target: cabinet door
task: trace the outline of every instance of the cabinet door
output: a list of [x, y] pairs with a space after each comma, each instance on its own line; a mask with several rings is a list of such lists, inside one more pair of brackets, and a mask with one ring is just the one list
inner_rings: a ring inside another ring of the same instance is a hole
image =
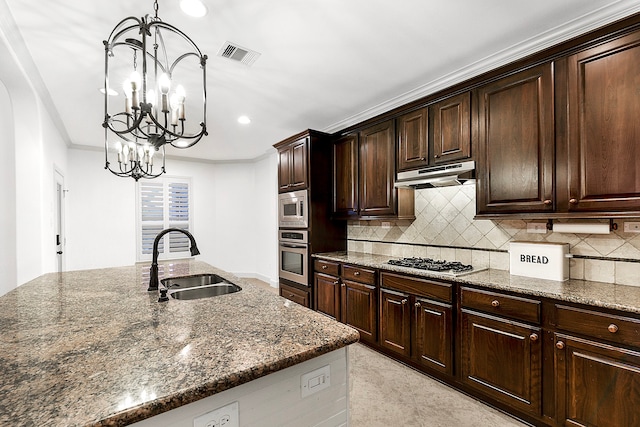
[[291, 163], [290, 167], [291, 171], [291, 185], [290, 190], [298, 190], [307, 188], [307, 138], [302, 139], [291, 145]]
[[289, 147], [279, 150], [278, 155], [278, 174], [279, 192], [289, 191], [291, 184], [291, 151]]
[[325, 314], [339, 321], [340, 319], [340, 281], [338, 277], [316, 273], [314, 276], [316, 303], [316, 310]]
[[377, 339], [377, 296], [376, 287], [346, 280], [343, 280], [341, 286], [341, 297], [342, 309], [341, 318], [343, 322], [359, 331], [361, 340], [375, 343]]
[[359, 210], [361, 216], [393, 216], [396, 212], [394, 181], [395, 177], [394, 121], [390, 120], [359, 132]]
[[358, 142], [357, 135], [347, 135], [334, 142], [333, 147], [333, 163], [334, 167], [333, 180], [333, 212], [336, 216], [343, 217], [353, 216], [358, 214], [358, 185], [357, 174]]
[[431, 112], [433, 119], [433, 141], [434, 163], [442, 163], [457, 160], [466, 159], [471, 156], [471, 117], [470, 113], [471, 99], [471, 92], [465, 92], [465, 93], [443, 100], [431, 106]]
[[293, 191], [307, 188], [307, 153], [308, 139], [304, 138], [284, 147], [279, 150], [278, 174], [279, 192], [289, 191]]
[[555, 335], [556, 351], [555, 355], [556, 377], [556, 389], [558, 417], [559, 425], [601, 427], [638, 426], [640, 422], [640, 353], [624, 349], [560, 334]]
[[398, 162], [397, 167], [397, 171], [409, 170], [427, 166], [429, 161], [428, 154], [428, 108], [423, 108], [399, 117], [397, 121], [398, 136], [397, 155]]
[[462, 309], [461, 314], [461, 378], [464, 383], [486, 395], [509, 405], [514, 408], [539, 416], [541, 412], [541, 333], [539, 328], [507, 320]]
[[640, 211], [640, 145], [637, 141], [640, 137], [640, 99], [638, 95], [638, 84], [640, 64], [640, 31], [578, 53], [568, 58], [569, 123], [569, 143], [568, 156], [570, 181], [567, 209], [572, 212], [605, 211]]
[[449, 375], [453, 374], [452, 365], [452, 310], [451, 305], [428, 300], [417, 297], [414, 306], [415, 344], [413, 352], [414, 356], [421, 365]]
[[382, 346], [402, 356], [410, 357], [411, 351], [411, 336], [410, 331], [411, 313], [408, 294], [397, 292], [382, 288], [380, 291], [380, 301], [381, 305], [380, 314], [380, 342]]
[[494, 213], [553, 212], [554, 188], [554, 106], [552, 69], [551, 64], [545, 64], [496, 81], [478, 89], [478, 107], [477, 210], [477, 214]]

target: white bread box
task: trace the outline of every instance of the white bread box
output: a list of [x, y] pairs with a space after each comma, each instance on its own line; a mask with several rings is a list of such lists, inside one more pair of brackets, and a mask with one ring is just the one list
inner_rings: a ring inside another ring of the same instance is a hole
[[515, 275], [560, 281], [564, 281], [569, 279], [569, 245], [568, 243], [554, 243], [524, 242], [514, 241], [510, 243], [510, 274]]

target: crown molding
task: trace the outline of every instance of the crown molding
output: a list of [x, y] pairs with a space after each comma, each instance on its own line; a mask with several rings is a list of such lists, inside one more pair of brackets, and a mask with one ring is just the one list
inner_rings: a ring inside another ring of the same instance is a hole
[[640, 12], [640, 3], [635, 0], [620, 0], [596, 10], [509, 47], [409, 91], [324, 128], [322, 132], [334, 133], [419, 99], [508, 64], [599, 28]]

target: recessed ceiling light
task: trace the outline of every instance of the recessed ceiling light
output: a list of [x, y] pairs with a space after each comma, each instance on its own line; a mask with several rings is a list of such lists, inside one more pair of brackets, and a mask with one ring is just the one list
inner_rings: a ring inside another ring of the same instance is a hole
[[194, 17], [204, 17], [207, 13], [207, 9], [203, 2], [199, 0], [180, 0], [180, 6], [183, 12], [188, 15]]
[[[119, 93], [111, 88], [109, 88], [108, 91], [108, 95], [111, 96], [117, 96], [118, 94]], [[105, 92], [104, 88], [100, 88], [99, 91], [104, 94]]]
[[244, 116], [241, 116], [237, 119], [238, 123], [243, 124], [249, 124], [251, 121], [249, 117], [242, 115]]

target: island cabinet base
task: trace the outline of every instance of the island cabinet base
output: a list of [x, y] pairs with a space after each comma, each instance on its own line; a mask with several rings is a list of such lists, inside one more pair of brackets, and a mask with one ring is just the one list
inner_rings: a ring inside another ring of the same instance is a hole
[[[274, 426], [282, 427], [286, 426], [297, 427], [322, 425], [323, 426], [346, 426], [348, 418], [348, 347], [340, 349], [211, 396], [139, 422], [131, 425], [138, 427], [193, 427], [194, 418], [234, 402], [239, 402], [239, 425], [245, 427], [255, 426], [268, 427]], [[303, 375], [329, 365], [330, 376], [310, 381], [315, 385], [322, 381], [328, 381], [331, 385], [303, 398], [303, 389], [301, 381]]]

